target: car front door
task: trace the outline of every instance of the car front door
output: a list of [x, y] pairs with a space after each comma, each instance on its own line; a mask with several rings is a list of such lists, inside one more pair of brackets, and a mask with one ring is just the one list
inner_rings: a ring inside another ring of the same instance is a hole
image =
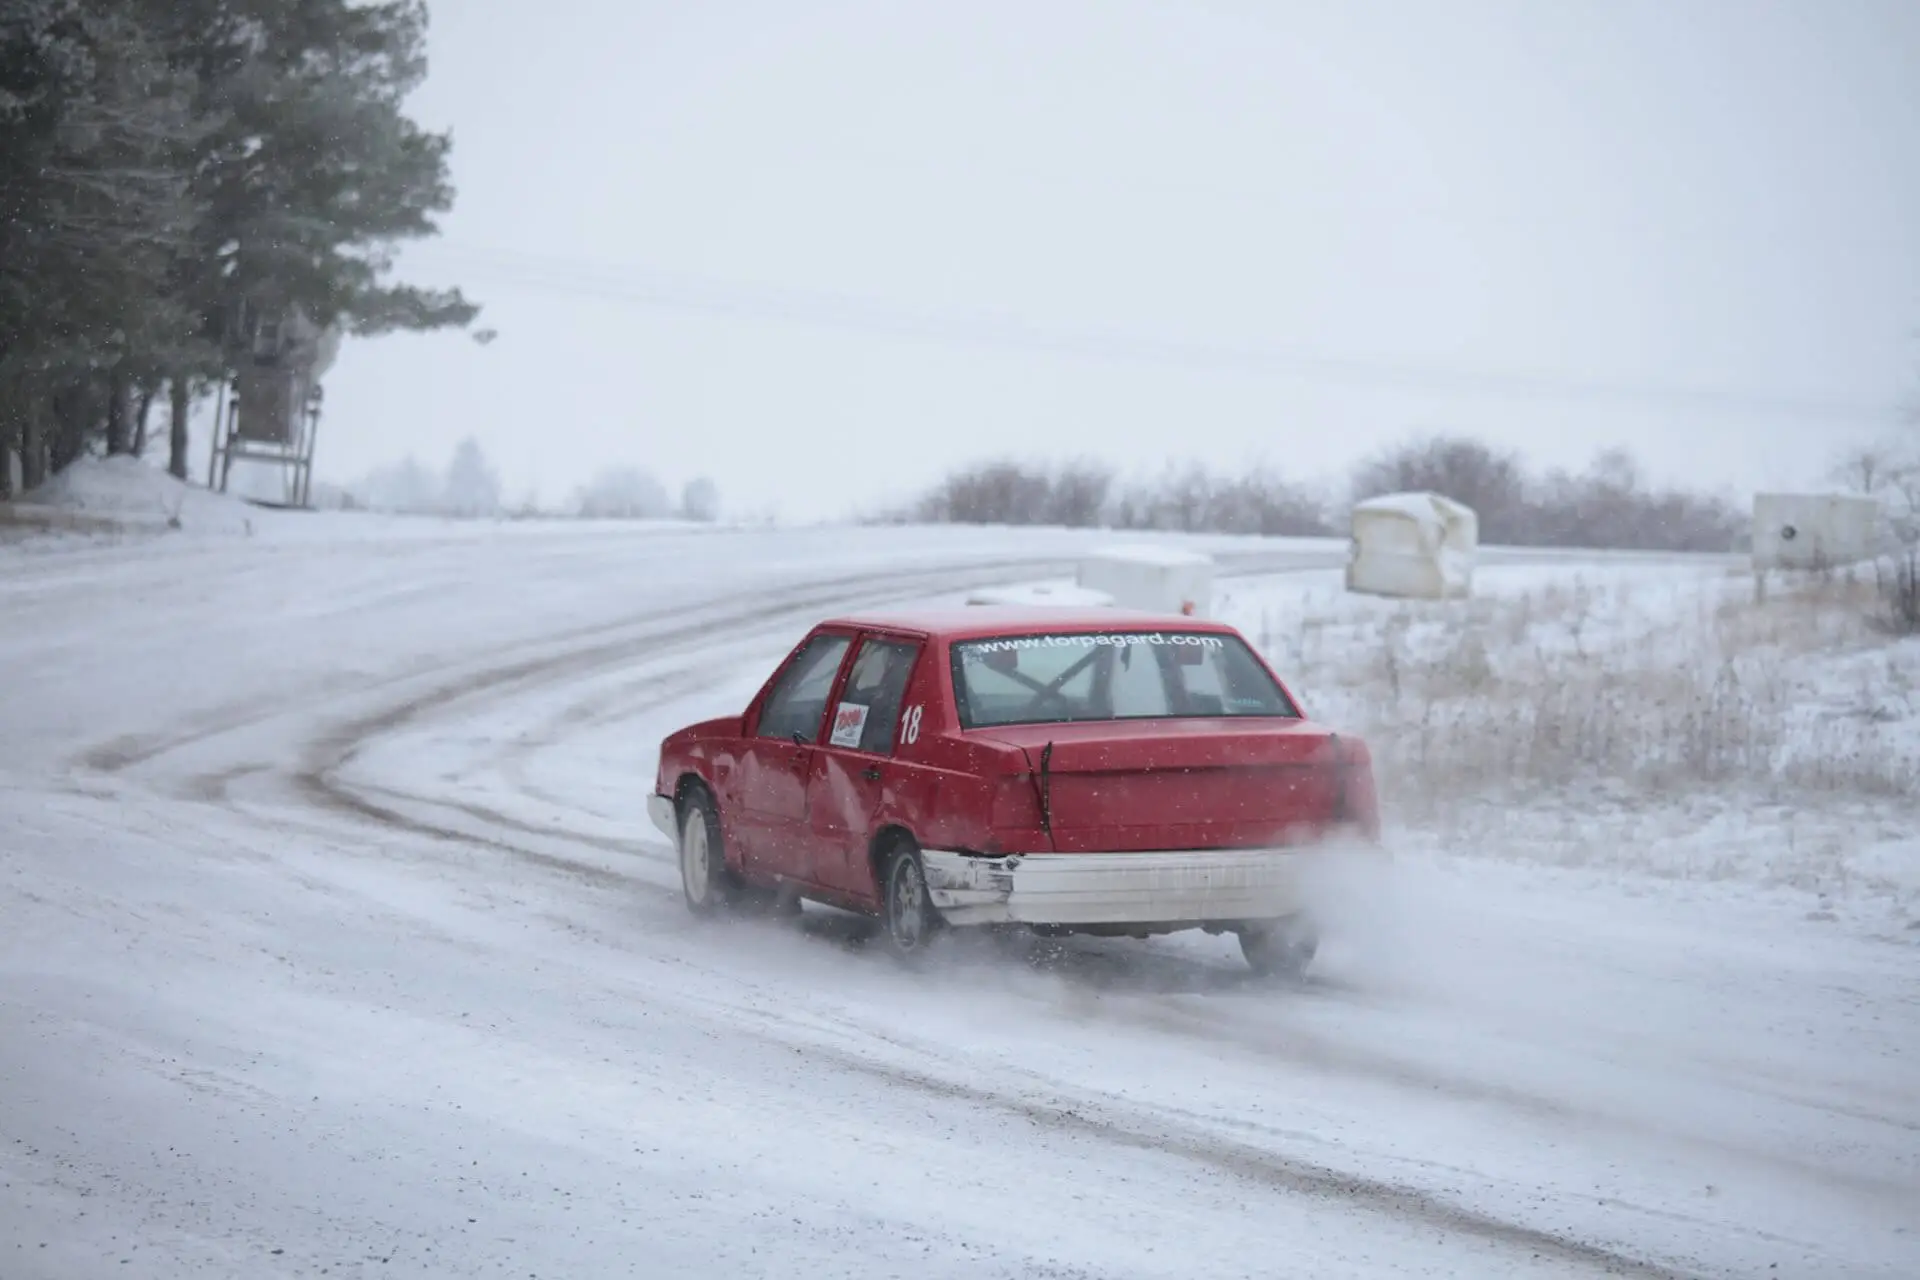
[[742, 748], [738, 780], [736, 830], [746, 868], [761, 874], [810, 879], [810, 834], [807, 823], [809, 776], [826, 716], [828, 700], [853, 640], [850, 634], [819, 631], [797, 649], [776, 678], [759, 707], [751, 739]]
[[902, 702], [922, 647], [918, 639], [881, 634], [864, 635], [835, 704], [826, 741], [814, 752], [809, 781], [808, 816], [814, 859], [814, 879], [820, 884], [847, 893], [860, 893], [868, 884], [866, 862], [876, 816], [900, 766], [893, 759], [901, 728]]

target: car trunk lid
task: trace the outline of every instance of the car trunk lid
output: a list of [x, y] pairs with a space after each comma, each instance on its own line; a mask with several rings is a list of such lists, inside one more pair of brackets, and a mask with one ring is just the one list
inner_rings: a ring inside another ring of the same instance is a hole
[[1063, 852], [1252, 847], [1298, 841], [1343, 819], [1345, 759], [1335, 733], [1304, 720], [1221, 719], [1008, 726], [982, 731], [981, 735], [1021, 747], [1030, 762], [1054, 849]]

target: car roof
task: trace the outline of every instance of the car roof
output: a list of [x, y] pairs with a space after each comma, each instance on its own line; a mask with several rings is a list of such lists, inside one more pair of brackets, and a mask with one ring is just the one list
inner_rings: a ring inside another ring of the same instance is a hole
[[1221, 622], [1176, 614], [1097, 607], [998, 605], [966, 606], [871, 612], [836, 617], [822, 622], [822, 626], [918, 632], [949, 641], [1014, 634], [1107, 632], [1149, 629], [1235, 634], [1233, 627]]

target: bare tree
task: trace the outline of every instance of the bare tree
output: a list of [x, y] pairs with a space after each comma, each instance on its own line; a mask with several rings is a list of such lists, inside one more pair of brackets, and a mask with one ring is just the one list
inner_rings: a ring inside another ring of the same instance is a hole
[[1832, 479], [1852, 492], [1868, 496], [1877, 496], [1886, 488], [1899, 466], [1893, 443], [1889, 440], [1848, 450], [1835, 464], [1830, 473]]
[[1552, 472], [1531, 488], [1522, 544], [1639, 550], [1724, 551], [1734, 548], [1746, 524], [1746, 514], [1728, 498], [1676, 489], [1655, 489], [1647, 484], [1637, 463], [1623, 451], [1612, 450], [1599, 453], [1583, 473]]
[[[632, 466], [616, 466], [601, 470], [591, 481], [576, 492], [574, 501], [576, 510], [584, 518], [650, 519], [664, 517], [672, 512], [673, 504], [665, 487], [654, 474]], [[687, 493], [682, 498], [701, 498], [699, 493]]]
[[1885, 503], [1888, 525], [1896, 546], [1876, 567], [1877, 584], [1884, 609], [1880, 622], [1891, 633], [1904, 636], [1920, 635], [1920, 399], [1904, 414], [1901, 429], [1884, 442], [1882, 460], [1875, 477], [1879, 482], [1873, 490]]
[[[1618, 449], [1601, 454], [1581, 473], [1554, 472], [1536, 482], [1516, 457], [1460, 437], [1421, 441], [1367, 461], [1353, 478], [1356, 497], [1427, 488], [1468, 503], [1480, 513], [1483, 538], [1514, 544], [1698, 551], [1732, 551], [1747, 527], [1746, 511], [1724, 496], [1647, 485], [1637, 461]], [[1114, 492], [1111, 472], [1085, 461], [1054, 470], [999, 460], [955, 472], [894, 519], [940, 523], [1106, 525], [1116, 528], [1178, 532], [1224, 532], [1265, 536], [1323, 536], [1337, 532], [1323, 498], [1264, 467], [1221, 475], [1199, 465], [1171, 466], [1156, 478], [1135, 481]]]
[[972, 524], [1029, 525], [1043, 522], [1053, 488], [1047, 475], [1009, 460], [990, 462], [951, 475], [917, 505], [915, 515], [924, 521]]
[[1205, 531], [1214, 503], [1215, 481], [1204, 469], [1195, 464], [1182, 468], [1170, 469], [1160, 482], [1148, 491], [1150, 496], [1140, 506], [1147, 513], [1144, 527], [1181, 532]]
[[680, 513], [686, 519], [703, 522], [713, 522], [718, 520], [720, 512], [720, 501], [718, 488], [714, 481], [707, 477], [698, 477], [684, 484], [680, 505]]
[[1876, 442], [1851, 449], [1839, 457], [1830, 475], [1853, 492], [1882, 499], [1891, 533], [1903, 544], [1920, 543], [1920, 404], [1906, 414], [1901, 427]]
[[1432, 491], [1468, 505], [1477, 512], [1482, 539], [1492, 542], [1526, 542], [1526, 472], [1516, 454], [1498, 450], [1470, 437], [1436, 435], [1397, 446], [1362, 463], [1352, 476], [1352, 496], [1356, 501], [1393, 492]]
[[1088, 527], [1100, 525], [1106, 518], [1109, 499], [1114, 480], [1112, 470], [1092, 460], [1081, 460], [1066, 465], [1052, 475], [1045, 523], [1069, 527]]
[[1905, 414], [1902, 430], [1890, 447], [1891, 462], [1888, 469], [1885, 488], [1891, 491], [1892, 516], [1896, 534], [1907, 547], [1920, 546], [1920, 401]]
[[1082, 460], [1051, 469], [1002, 461], [983, 464], [954, 473], [895, 518], [932, 522], [1109, 527], [1192, 532], [1219, 531], [1274, 535], [1318, 535], [1331, 532], [1320, 500], [1264, 469], [1223, 479], [1196, 465], [1171, 468], [1156, 480], [1136, 482], [1116, 493], [1114, 472], [1100, 463]]

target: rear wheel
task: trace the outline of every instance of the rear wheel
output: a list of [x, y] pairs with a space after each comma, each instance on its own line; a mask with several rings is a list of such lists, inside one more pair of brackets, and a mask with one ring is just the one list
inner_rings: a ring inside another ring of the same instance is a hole
[[889, 950], [904, 960], [917, 960], [928, 951], [946, 925], [932, 903], [923, 864], [917, 848], [903, 840], [892, 847], [884, 861], [882, 928]]
[[726, 865], [723, 839], [718, 814], [711, 797], [703, 788], [696, 787], [689, 790], [679, 804], [679, 859], [685, 901], [692, 912], [700, 916], [710, 916], [735, 906], [741, 898], [744, 886], [736, 873]]
[[1312, 922], [1304, 916], [1297, 915], [1240, 928], [1237, 933], [1243, 956], [1255, 973], [1263, 977], [1297, 981], [1304, 977], [1317, 952], [1319, 939]]

